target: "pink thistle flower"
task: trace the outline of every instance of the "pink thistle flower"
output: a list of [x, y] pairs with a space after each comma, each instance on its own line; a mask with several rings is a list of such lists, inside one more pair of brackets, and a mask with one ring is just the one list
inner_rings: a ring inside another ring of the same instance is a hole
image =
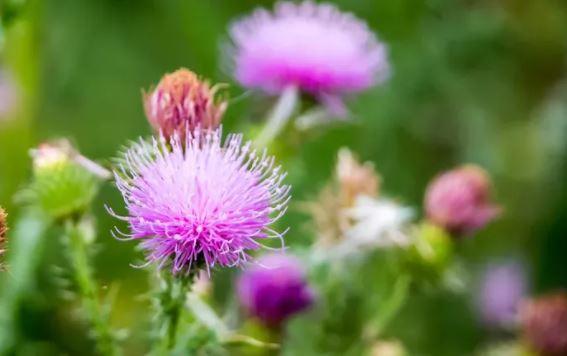
[[490, 178], [482, 168], [472, 165], [467, 165], [444, 173], [435, 178], [428, 187], [425, 198], [425, 208], [428, 219], [457, 235], [470, 234], [482, 228], [500, 214], [500, 208], [490, 202]]
[[174, 274], [182, 271], [189, 273], [194, 262], [198, 267], [206, 266], [207, 270], [216, 265], [227, 266], [238, 266], [249, 259], [249, 251], [258, 249], [262, 246], [260, 240], [271, 237], [282, 239], [283, 234], [270, 229], [270, 225], [285, 213], [289, 198], [290, 186], [281, 184], [286, 174], [281, 172], [281, 167], [274, 167], [274, 158], [266, 156], [266, 151], [259, 155], [251, 147], [251, 143], [242, 144], [242, 135], [229, 135], [222, 145], [220, 130], [187, 132], [185, 140], [180, 140], [177, 135], [168, 140], [162, 136], [149, 142], [141, 140], [125, 152], [119, 169], [115, 174], [117, 186], [124, 198], [128, 212], [126, 217], [117, 216], [109, 209], [110, 213], [128, 222], [131, 230], [130, 234], [119, 233], [129, 238], [142, 240], [141, 248], [147, 252], [147, 264], [157, 262], [160, 266], [171, 265]]
[[364, 22], [349, 13], [343, 13], [331, 4], [319, 4], [309, 1], [305, 1], [299, 4], [288, 2], [279, 2], [272, 13], [262, 9], [257, 10], [248, 17], [235, 22], [231, 27], [230, 32], [234, 47], [235, 77], [243, 86], [262, 90], [272, 94], [280, 94], [286, 87], [295, 86], [305, 92], [313, 95], [332, 108], [340, 105], [340, 96], [344, 94], [364, 90], [387, 79], [389, 72], [386, 48], [377, 39]]

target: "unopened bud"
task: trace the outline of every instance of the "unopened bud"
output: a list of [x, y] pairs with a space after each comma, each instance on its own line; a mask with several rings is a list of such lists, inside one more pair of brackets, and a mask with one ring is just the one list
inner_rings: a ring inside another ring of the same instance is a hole
[[227, 105], [225, 101], [218, 101], [215, 97], [218, 86], [210, 87], [208, 82], [200, 80], [195, 73], [183, 68], [172, 73], [164, 75], [157, 87], [144, 95], [144, 103], [146, 115], [151, 126], [157, 131], [168, 137], [172, 136], [176, 132], [182, 139], [187, 131], [191, 132], [196, 128], [213, 129], [218, 127]]
[[83, 211], [93, 199], [98, 187], [98, 177], [106, 178], [108, 173], [104, 168], [80, 155], [66, 139], [40, 144], [37, 149], [31, 151], [33, 160], [34, 176], [27, 196], [28, 200], [42, 208], [45, 212], [55, 218], [59, 218]]
[[425, 198], [425, 208], [428, 219], [432, 222], [443, 227], [455, 235], [470, 234], [482, 228], [500, 213], [500, 208], [490, 202], [489, 197], [491, 183], [487, 173], [481, 168], [470, 164], [444, 173], [432, 181], [427, 190]]

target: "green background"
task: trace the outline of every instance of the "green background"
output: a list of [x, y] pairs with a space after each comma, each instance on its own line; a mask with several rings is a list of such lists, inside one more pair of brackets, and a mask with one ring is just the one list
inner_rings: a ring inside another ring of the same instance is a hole
[[[394, 74], [389, 82], [349, 100], [354, 122], [312, 130], [284, 152], [282, 160], [290, 175], [295, 203], [313, 198], [330, 177], [339, 147], [349, 146], [364, 160], [373, 160], [383, 179], [383, 192], [419, 210], [425, 186], [436, 173], [462, 163], [478, 163], [487, 169], [494, 179], [495, 196], [505, 209], [502, 218], [459, 247], [472, 272], [496, 256], [518, 256], [528, 262], [534, 294], [567, 286], [567, 5], [562, 0], [461, 0], [399, 1], [343, 0], [335, 3], [365, 20], [388, 46]], [[243, 16], [259, 5], [271, 6], [271, 1], [85, 0], [4, 1], [2, 6], [3, 26], [2, 66], [13, 74], [19, 84], [20, 102], [16, 113], [0, 120], [0, 202], [15, 220], [19, 214], [12, 197], [28, 178], [31, 168], [27, 150], [43, 140], [65, 136], [71, 138], [86, 156], [106, 162], [128, 141], [150, 133], [141, 104], [141, 90], [155, 84], [163, 74], [184, 66], [215, 82], [228, 82], [230, 97], [238, 97], [245, 91], [232, 81], [223, 59], [222, 44], [227, 41], [227, 26], [235, 17]], [[441, 293], [414, 299], [401, 314], [412, 323], [400, 321], [397, 329], [413, 355], [467, 355], [494, 336], [480, 329], [466, 296], [452, 296]], [[104, 186], [95, 208], [99, 218], [99, 252], [96, 256], [97, 276], [104, 286], [120, 284], [119, 296], [113, 312], [113, 324], [133, 330], [125, 344], [132, 355], [141, 354], [149, 310], [143, 296], [147, 287], [147, 273], [129, 266], [141, 257], [132, 244], [115, 241], [108, 232], [115, 221], [104, 212], [104, 203], [120, 208], [120, 195], [110, 184]], [[29, 342], [22, 354], [46, 353], [88, 354], [91, 349], [82, 325], [73, 314], [73, 305], [59, 298], [52, 281], [50, 268], [40, 271], [40, 282], [21, 311], [21, 328]], [[231, 103], [223, 122], [225, 132], [242, 131], [248, 137], [265, 115], [270, 99], [248, 96]], [[287, 240], [290, 247], [310, 245], [314, 235], [305, 227], [308, 217], [294, 208], [283, 223], [292, 227]], [[56, 233], [47, 250], [45, 265], [63, 265]], [[350, 325], [354, 320], [342, 320], [344, 330], [337, 337], [345, 340], [358, 337]], [[380, 277], [372, 264], [366, 280]], [[293, 342], [298, 355], [303, 343]], [[319, 350], [333, 351], [324, 344]], [[357, 301], [346, 301], [347, 308]]]

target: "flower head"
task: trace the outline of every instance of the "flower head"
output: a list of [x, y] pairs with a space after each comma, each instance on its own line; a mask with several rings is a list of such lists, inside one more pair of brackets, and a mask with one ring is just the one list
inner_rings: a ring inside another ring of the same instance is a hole
[[505, 327], [513, 325], [517, 321], [518, 309], [522, 300], [527, 295], [527, 282], [524, 267], [518, 261], [508, 261], [489, 265], [486, 269], [483, 274], [478, 297], [478, 305], [481, 317], [483, 321], [487, 326], [496, 327]]
[[471, 165], [467, 165], [462, 167], [446, 172], [435, 178], [428, 188], [425, 197], [425, 208], [427, 216], [431, 221], [445, 228], [452, 233], [459, 235], [472, 233], [483, 227], [500, 213], [500, 209], [489, 201], [490, 185], [490, 180], [487, 174], [482, 168]]
[[285, 175], [279, 167], [274, 167], [274, 159], [251, 149], [251, 143], [242, 144], [242, 135], [229, 135], [222, 145], [220, 130], [197, 132], [187, 132], [185, 140], [180, 140], [177, 135], [167, 140], [162, 136], [149, 142], [141, 140], [126, 151], [115, 175], [117, 185], [125, 200], [128, 214], [124, 219], [129, 223], [131, 231], [130, 238], [142, 240], [141, 246], [147, 253], [147, 261], [170, 265], [174, 273], [190, 271], [193, 263], [199, 267], [205, 264], [207, 269], [216, 265], [227, 266], [240, 265], [249, 258], [248, 251], [260, 248], [262, 238], [283, 236], [269, 228], [271, 224], [285, 212], [289, 196], [290, 187], [281, 183]]
[[524, 337], [531, 347], [540, 354], [546, 356], [552, 356], [567, 355], [567, 293], [563, 292], [559, 292], [531, 300], [522, 305], [520, 313], [523, 329]]
[[253, 266], [244, 272], [238, 281], [238, 295], [241, 303], [249, 313], [257, 318], [267, 325], [277, 328], [284, 321], [293, 315], [307, 309], [314, 302], [314, 296], [306, 281], [305, 274], [299, 261], [292, 257], [281, 254], [265, 255]]
[[176, 130], [181, 137], [187, 130], [192, 131], [197, 127], [205, 129], [217, 129], [226, 108], [226, 102], [217, 100], [215, 96], [218, 87], [210, 87], [209, 83], [201, 80], [192, 72], [183, 68], [172, 73], [164, 75], [157, 87], [144, 95], [144, 104], [147, 117], [152, 127], [157, 131], [168, 137], [172, 136]]
[[250, 16], [234, 23], [230, 31], [234, 46], [235, 77], [245, 87], [260, 89], [273, 94], [279, 93], [289, 86], [297, 86], [303, 91], [323, 99], [329, 96], [337, 96], [366, 89], [387, 78], [389, 71], [385, 48], [363, 22], [350, 13], [343, 13], [331, 4], [317, 4], [311, 1], [305, 1], [298, 4], [283, 1], [276, 4], [273, 13], [260, 8]]

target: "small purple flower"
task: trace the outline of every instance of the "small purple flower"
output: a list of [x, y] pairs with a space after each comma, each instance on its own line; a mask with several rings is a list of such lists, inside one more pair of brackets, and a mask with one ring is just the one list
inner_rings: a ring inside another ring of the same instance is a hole
[[141, 246], [147, 253], [147, 263], [156, 262], [161, 266], [171, 265], [174, 273], [190, 271], [193, 263], [198, 267], [206, 266], [207, 270], [215, 265], [228, 266], [238, 266], [249, 259], [249, 251], [262, 247], [260, 240], [271, 237], [283, 238], [281, 234], [271, 229], [270, 225], [285, 212], [289, 198], [290, 187], [281, 183], [285, 176], [280, 167], [274, 167], [274, 158], [264, 154], [258, 155], [249, 142], [243, 145], [241, 135], [229, 135], [222, 145], [220, 131], [196, 131], [192, 133], [188, 131], [183, 142], [176, 135], [168, 141], [162, 137], [148, 142], [141, 140], [125, 152], [119, 168], [115, 173], [117, 185], [125, 200], [129, 216], [121, 217], [129, 223], [131, 232], [127, 237], [142, 240]]
[[341, 95], [366, 89], [385, 80], [389, 74], [386, 48], [377, 39], [364, 22], [349, 13], [343, 13], [331, 4], [318, 4], [308, 1], [297, 4], [290, 2], [278, 2], [272, 14], [264, 9], [258, 9], [251, 15], [234, 23], [230, 30], [234, 46], [235, 77], [243, 86], [263, 90], [271, 94], [279, 94], [288, 86], [298, 86], [301, 90], [317, 97], [332, 106]]
[[518, 309], [523, 298], [527, 295], [528, 289], [528, 285], [525, 268], [519, 261], [506, 261], [489, 265], [484, 272], [482, 278], [478, 296], [478, 308], [483, 322], [488, 326], [497, 328], [510, 326], [517, 322], [518, 316]]
[[476, 165], [465, 165], [449, 171], [442, 173], [429, 184], [425, 197], [425, 210], [429, 220], [456, 235], [465, 235], [473, 233], [482, 228], [500, 214], [500, 207], [491, 203], [490, 196], [491, 181], [486, 171]]
[[241, 303], [247, 310], [251, 314], [270, 327], [278, 327], [289, 317], [310, 307], [314, 300], [314, 295], [307, 283], [305, 274], [299, 261], [295, 258], [281, 254], [264, 255], [254, 266], [244, 272], [238, 281], [238, 295]]

